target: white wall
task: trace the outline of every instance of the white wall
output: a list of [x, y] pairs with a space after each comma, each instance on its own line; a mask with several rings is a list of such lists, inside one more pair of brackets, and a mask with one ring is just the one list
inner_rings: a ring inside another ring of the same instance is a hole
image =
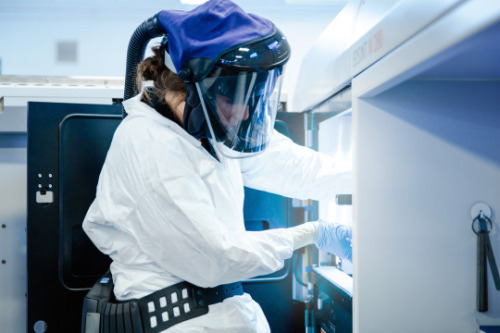
[[[25, 1], [4, 0], [0, 2], [0, 28], [1, 40], [0, 45], [1, 73], [8, 75], [103, 76], [123, 76], [125, 72], [126, 53], [129, 39], [136, 27], [146, 19], [164, 9], [178, 9], [188, 10], [194, 7], [182, 5], [177, 1], [166, 1], [152, 0], [148, 1], [114, 0], [103, 1], [91, 0], [87, 1], [33, 0]], [[284, 89], [288, 94], [288, 101], [292, 100], [290, 94], [294, 91], [301, 60], [316, 38], [332, 20], [346, 1], [342, 0], [315, 5], [286, 4], [285, 0], [241, 0], [236, 2], [246, 10], [271, 19], [287, 36], [292, 46], [292, 54], [285, 76]], [[62, 64], [56, 61], [56, 41], [78, 41], [77, 63]]]

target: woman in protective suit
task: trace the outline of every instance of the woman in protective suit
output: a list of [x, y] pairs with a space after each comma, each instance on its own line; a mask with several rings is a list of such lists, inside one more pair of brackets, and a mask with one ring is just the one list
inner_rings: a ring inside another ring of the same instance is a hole
[[312, 244], [351, 261], [351, 228], [323, 222], [311, 222], [292, 228], [249, 232], [245, 230], [243, 215], [244, 186], [294, 198], [319, 200], [333, 198], [350, 180], [350, 168], [331, 158], [296, 144], [273, 129], [278, 105], [284, 66], [290, 55], [289, 43], [272, 22], [244, 11], [232, 2], [225, 0], [207, 2], [191, 11], [161, 11], [158, 19], [168, 33], [159, 47], [153, 48], [154, 54], [139, 65], [138, 79], [144, 87], [139, 94], [123, 103], [127, 115], [116, 130], [99, 179], [96, 196], [83, 222], [84, 230], [100, 251], [110, 256], [115, 296], [118, 301], [138, 300], [145, 332], [269, 332], [269, 326], [259, 305], [241, 290], [239, 281], [279, 270], [295, 249]]

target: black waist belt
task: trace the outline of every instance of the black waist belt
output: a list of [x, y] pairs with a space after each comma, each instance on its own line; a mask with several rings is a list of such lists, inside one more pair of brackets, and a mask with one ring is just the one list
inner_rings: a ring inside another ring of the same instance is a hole
[[[97, 282], [85, 298], [82, 319], [82, 332], [88, 333], [93, 332], [110, 333], [114, 332], [121, 333], [153, 333], [160, 332], [179, 323], [208, 313], [208, 306], [220, 302], [229, 297], [243, 294], [243, 288], [240, 282], [218, 286], [213, 288], [201, 288], [186, 282], [178, 283], [141, 298], [122, 302], [118, 301], [112, 303], [112, 289], [108, 286], [95, 286], [104, 282], [110, 284], [112, 279], [102, 279]], [[111, 291], [111, 295], [106, 295]]]

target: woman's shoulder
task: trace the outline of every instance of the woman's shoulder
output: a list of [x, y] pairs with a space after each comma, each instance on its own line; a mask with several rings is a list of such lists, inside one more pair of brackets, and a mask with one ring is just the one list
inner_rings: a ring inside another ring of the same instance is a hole
[[117, 130], [120, 134], [135, 140], [145, 139], [152, 140], [163, 140], [166, 138], [182, 136], [175, 128], [175, 126], [180, 127], [169, 119], [159, 119], [156, 117], [150, 117], [142, 115], [135, 115], [133, 116], [127, 116], [118, 127]]
[[196, 147], [200, 145], [200, 142], [185, 131], [184, 129], [174, 122], [168, 119], [157, 119], [149, 117], [135, 116], [127, 116], [118, 127], [115, 133], [113, 140], [121, 146], [124, 145], [142, 155], [151, 152], [155, 153], [159, 149], [166, 153], [178, 151], [190, 146]]

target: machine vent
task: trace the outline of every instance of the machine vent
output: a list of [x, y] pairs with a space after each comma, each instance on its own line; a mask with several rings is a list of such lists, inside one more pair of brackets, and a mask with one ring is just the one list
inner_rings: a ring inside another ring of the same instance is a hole
[[57, 62], [60, 63], [76, 63], [77, 61], [77, 57], [78, 45], [77, 41], [58, 41], [56, 45], [56, 50]]

